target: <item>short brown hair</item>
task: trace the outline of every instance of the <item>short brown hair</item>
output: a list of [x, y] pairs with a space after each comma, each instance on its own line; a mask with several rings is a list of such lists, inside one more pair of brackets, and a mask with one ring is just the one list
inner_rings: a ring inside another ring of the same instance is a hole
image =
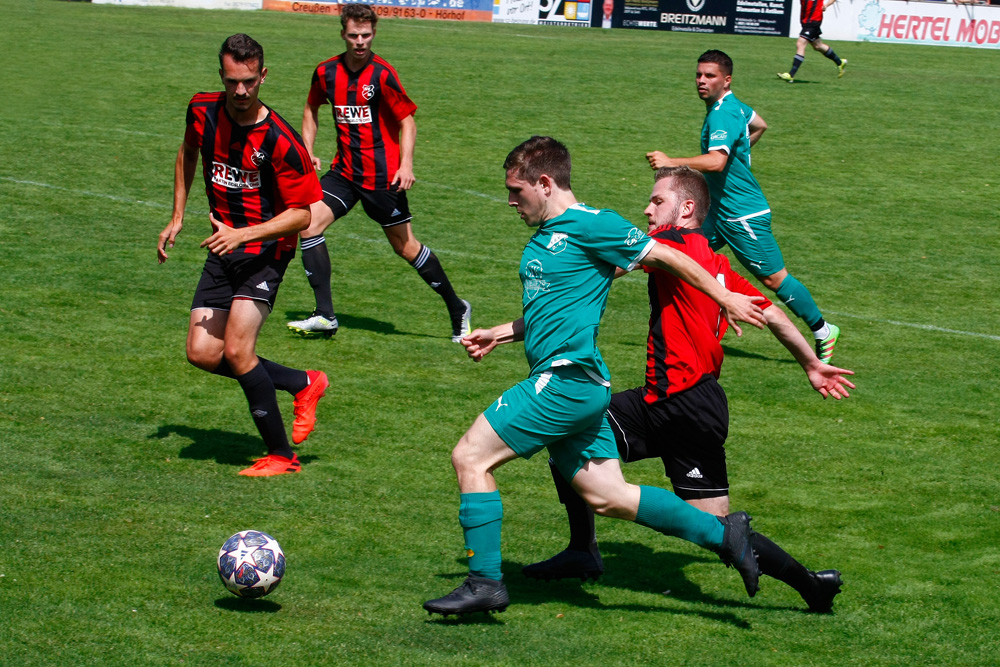
[[228, 37], [223, 43], [219, 53], [220, 68], [222, 65], [223, 58], [226, 54], [230, 56], [238, 63], [248, 63], [252, 61], [258, 61], [258, 70], [262, 71], [264, 66], [264, 52], [262, 46], [246, 34], [239, 33]]
[[374, 9], [371, 5], [358, 3], [350, 3], [343, 5], [340, 17], [343, 30], [346, 29], [348, 20], [353, 20], [357, 23], [370, 22], [374, 30], [378, 17]]
[[698, 59], [697, 63], [714, 63], [718, 65], [720, 70], [724, 75], [731, 76], [733, 71], [733, 61], [727, 54], [719, 50], [708, 50], [701, 55]]
[[542, 173], [550, 176], [559, 188], [570, 189], [571, 160], [569, 152], [565, 145], [551, 137], [535, 135], [514, 148], [508, 155], [504, 162], [504, 169], [518, 178], [524, 180], [533, 185], [537, 183]]
[[673, 189], [681, 200], [690, 200], [694, 202], [695, 206], [694, 216], [699, 224], [703, 222], [708, 212], [711, 201], [708, 185], [703, 175], [698, 171], [685, 166], [677, 167], [662, 167], [655, 172], [654, 183], [666, 178], [673, 178]]

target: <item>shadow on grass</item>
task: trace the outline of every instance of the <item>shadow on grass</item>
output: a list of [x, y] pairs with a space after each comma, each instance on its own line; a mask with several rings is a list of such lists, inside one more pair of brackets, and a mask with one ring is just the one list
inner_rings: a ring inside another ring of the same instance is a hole
[[[384, 335], [393, 335], [429, 338], [436, 338], [443, 337], [397, 330], [393, 323], [365, 317], [354, 316], [338, 311], [336, 315], [340, 328], [347, 330], [363, 330]], [[300, 320], [310, 317], [311, 312], [301, 311], [286, 311], [285, 316], [288, 321]], [[305, 340], [329, 340], [336, 339], [336, 334], [328, 338], [322, 336], [306, 337]]]
[[[181, 458], [200, 460], [215, 460], [217, 464], [244, 466], [251, 464], [253, 460], [266, 454], [266, 449], [260, 438], [238, 433], [229, 432], [217, 429], [204, 429], [182, 425], [161, 425], [155, 433], [149, 435], [148, 439], [163, 439], [175, 434], [192, 442], [181, 449], [177, 455]], [[303, 455], [298, 458], [303, 465], [319, 458], [314, 455]]]
[[[716, 557], [657, 551], [639, 543], [601, 542], [605, 572], [598, 581], [598, 586], [625, 589], [641, 593], [661, 593], [666, 597], [701, 606], [696, 609], [682, 609], [642, 604], [607, 604], [600, 601], [599, 590], [592, 584], [585, 587], [579, 579], [544, 582], [526, 578], [520, 571], [524, 564], [505, 560], [503, 564], [504, 581], [513, 604], [538, 605], [557, 602], [584, 608], [638, 612], [654, 612], [696, 616], [742, 629], [751, 629], [751, 624], [725, 608], [744, 609], [747, 603], [735, 599], [719, 598], [703, 592], [699, 586], [689, 581], [683, 574], [683, 568], [693, 563], [710, 562], [725, 567]], [[453, 624], [482, 624], [503, 622], [498, 616], [478, 613], [459, 617], [434, 617], [429, 621]], [[466, 572], [438, 574], [439, 578], [452, 581], [456, 586], [464, 580]], [[744, 589], [739, 575], [733, 570], [733, 595], [744, 595]]]
[[218, 598], [214, 603], [216, 607], [229, 611], [244, 613], [276, 613], [282, 609], [281, 605], [270, 600], [241, 598], [241, 597], [230, 596], [228, 597]]
[[745, 351], [738, 348], [734, 348], [723, 344], [723, 352], [726, 357], [754, 359], [785, 364], [797, 364], [796, 360], [786, 357], [773, 357]]

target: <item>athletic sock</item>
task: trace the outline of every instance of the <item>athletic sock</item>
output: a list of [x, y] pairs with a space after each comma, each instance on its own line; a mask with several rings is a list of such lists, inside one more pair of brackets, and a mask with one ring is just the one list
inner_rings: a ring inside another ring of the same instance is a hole
[[700, 510], [685, 502], [669, 491], [656, 487], [640, 486], [640, 500], [635, 522], [667, 535], [679, 537], [716, 552], [722, 545], [724, 530], [724, 526], [718, 517]]
[[565, 506], [570, 528], [570, 539], [567, 548], [571, 550], [582, 551], [590, 551], [596, 549], [596, 535], [593, 510], [576, 492], [550, 459], [549, 464], [560, 502]]
[[470, 574], [495, 580], [501, 580], [501, 532], [503, 509], [499, 490], [488, 493], [463, 493], [460, 497], [459, 520], [464, 532], [465, 544], [469, 561]]
[[812, 593], [815, 588], [815, 582], [810, 571], [767, 537], [755, 531], [752, 536], [753, 546], [762, 573], [787, 584], [804, 596]]
[[262, 364], [257, 364], [251, 371], [236, 377], [245, 394], [253, 420], [268, 450], [268, 454], [274, 454], [288, 458], [293, 457], [293, 451], [289, 445], [277, 400], [274, 383]]
[[790, 76], [794, 77], [797, 71], [804, 61], [804, 56], [796, 54], [793, 58], [793, 64], [789, 72]]
[[316, 311], [330, 319], [335, 315], [332, 302], [331, 281], [332, 273], [329, 255], [324, 236], [320, 235], [309, 239], [301, 238], [302, 261], [308, 281], [314, 292], [316, 304]]
[[788, 273], [774, 294], [798, 317], [804, 321], [811, 330], [817, 327], [823, 318], [808, 289], [792, 275]]
[[288, 367], [258, 356], [258, 360], [267, 372], [273, 382], [275, 389], [285, 391], [294, 396], [307, 387], [309, 383], [309, 379], [306, 371]]
[[456, 294], [436, 255], [422, 243], [416, 258], [410, 264], [431, 288], [443, 298], [450, 313], [454, 313], [463, 310], [464, 306]]
[[831, 330], [829, 326], [822, 317], [812, 330], [814, 337], [818, 340], [823, 340], [830, 336]]
[[[309, 384], [308, 376], [305, 371], [291, 368], [258, 356], [259, 363], [270, 376], [275, 388], [296, 395]], [[236, 376], [229, 365], [227, 360], [223, 357], [222, 361], [212, 372], [217, 375], [235, 380]]]
[[832, 60], [838, 66], [840, 66], [842, 61], [837, 55], [831, 47], [823, 54], [828, 58]]

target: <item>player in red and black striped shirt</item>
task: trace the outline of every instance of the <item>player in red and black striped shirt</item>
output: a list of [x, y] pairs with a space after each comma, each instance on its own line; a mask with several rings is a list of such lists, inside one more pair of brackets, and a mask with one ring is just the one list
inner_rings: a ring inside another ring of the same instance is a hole
[[820, 37], [822, 33], [821, 26], [824, 10], [833, 4], [837, 0], [801, 0], [800, 17], [802, 29], [797, 40], [796, 54], [793, 59], [793, 65], [789, 72], [777, 73], [778, 77], [791, 83], [803, 62], [807, 43], [811, 44], [812, 48], [834, 62], [838, 69], [838, 78], [842, 77], [848, 61], [839, 57], [830, 46], [824, 43]]
[[329, 171], [321, 179], [324, 198], [312, 207], [312, 224], [301, 236], [302, 260], [316, 300], [316, 309], [308, 319], [288, 323], [290, 329], [303, 335], [333, 335], [339, 326], [332, 304], [330, 258], [323, 233], [332, 222], [345, 216], [359, 200], [368, 216], [380, 225], [396, 254], [408, 261], [423, 279], [445, 300], [452, 324], [452, 342], [458, 342], [470, 329], [471, 305], [456, 294], [436, 255], [413, 236], [406, 191], [414, 184], [413, 164], [416, 130], [414, 115], [417, 108], [407, 95], [393, 67], [370, 50], [376, 31], [377, 15], [369, 5], [345, 4], [341, 13], [342, 35], [348, 50], [316, 66], [303, 116], [302, 135], [317, 171], [322, 165], [313, 148], [318, 127], [320, 106], [331, 104], [337, 132], [337, 152]]
[[195, 94], [187, 109], [187, 130], [175, 162], [174, 212], [170, 222], [159, 236], [158, 259], [163, 264], [183, 224], [184, 211], [200, 156], [213, 232], [201, 245], [210, 251], [192, 304], [187, 343], [188, 361], [209, 372], [238, 380], [247, 398], [252, 416], [269, 454], [240, 474], [251, 476], [266, 476], [300, 471], [300, 464], [288, 442], [277, 401], [276, 388], [290, 392], [295, 398], [294, 442], [300, 443], [314, 427], [316, 405], [329, 383], [324, 372], [292, 369], [257, 356], [255, 349], [258, 333], [272, 308], [288, 262], [294, 256], [296, 235], [310, 224], [310, 208], [322, 195], [310, 158], [297, 133], [282, 118], [258, 99], [259, 88], [267, 75], [261, 46], [249, 37], [240, 33], [225, 40], [219, 55], [224, 92]]
[[[720, 342], [728, 327], [716, 303], [670, 273], [647, 269], [651, 312], [647, 348], [645, 386], [613, 394], [607, 415], [623, 462], [660, 457], [677, 496], [702, 510], [724, 517], [730, 509], [724, 444], [728, 435], [729, 417], [726, 396], [717, 381], [724, 357]], [[782, 311], [730, 267], [728, 259], [713, 252], [700, 226], [709, 208], [708, 186], [700, 173], [684, 166], [659, 169], [647, 211], [650, 237], [692, 257], [731, 291], [759, 298], [769, 329], [789, 350], [804, 369], [811, 384], [822, 396], [845, 397], [854, 385], [843, 376], [853, 373], [821, 362], [810, 345]], [[540, 579], [596, 577], [604, 571], [596, 541], [592, 512], [553, 467], [553, 478], [570, 520], [571, 534], [569, 548], [551, 559], [524, 567], [525, 575]], [[841, 585], [838, 571], [811, 572], [755, 529], [753, 544], [761, 571], [794, 587], [814, 611], [829, 611]]]

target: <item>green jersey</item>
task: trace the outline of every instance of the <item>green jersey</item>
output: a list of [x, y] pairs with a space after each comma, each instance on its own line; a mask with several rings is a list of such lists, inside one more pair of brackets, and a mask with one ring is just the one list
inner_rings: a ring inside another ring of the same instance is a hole
[[574, 204], [561, 215], [541, 223], [524, 248], [519, 271], [523, 287], [523, 309], [525, 332], [525, 353], [533, 375], [555, 367], [576, 364], [594, 379], [606, 385], [610, 385], [610, 375], [596, 344], [600, 319], [603, 315], [616, 266], [630, 271], [656, 243], [644, 233], [612, 210], [597, 210], [581, 204]]
[[751, 157], [749, 135], [749, 124], [755, 116], [754, 110], [739, 100], [729, 91], [708, 109], [701, 135], [701, 148], [703, 154], [718, 150], [724, 151], [728, 156], [725, 168], [720, 172], [704, 172], [710, 190], [712, 202], [708, 216], [710, 223], [718, 223], [724, 221], [741, 221], [769, 213], [769, 205], [751, 171]]

